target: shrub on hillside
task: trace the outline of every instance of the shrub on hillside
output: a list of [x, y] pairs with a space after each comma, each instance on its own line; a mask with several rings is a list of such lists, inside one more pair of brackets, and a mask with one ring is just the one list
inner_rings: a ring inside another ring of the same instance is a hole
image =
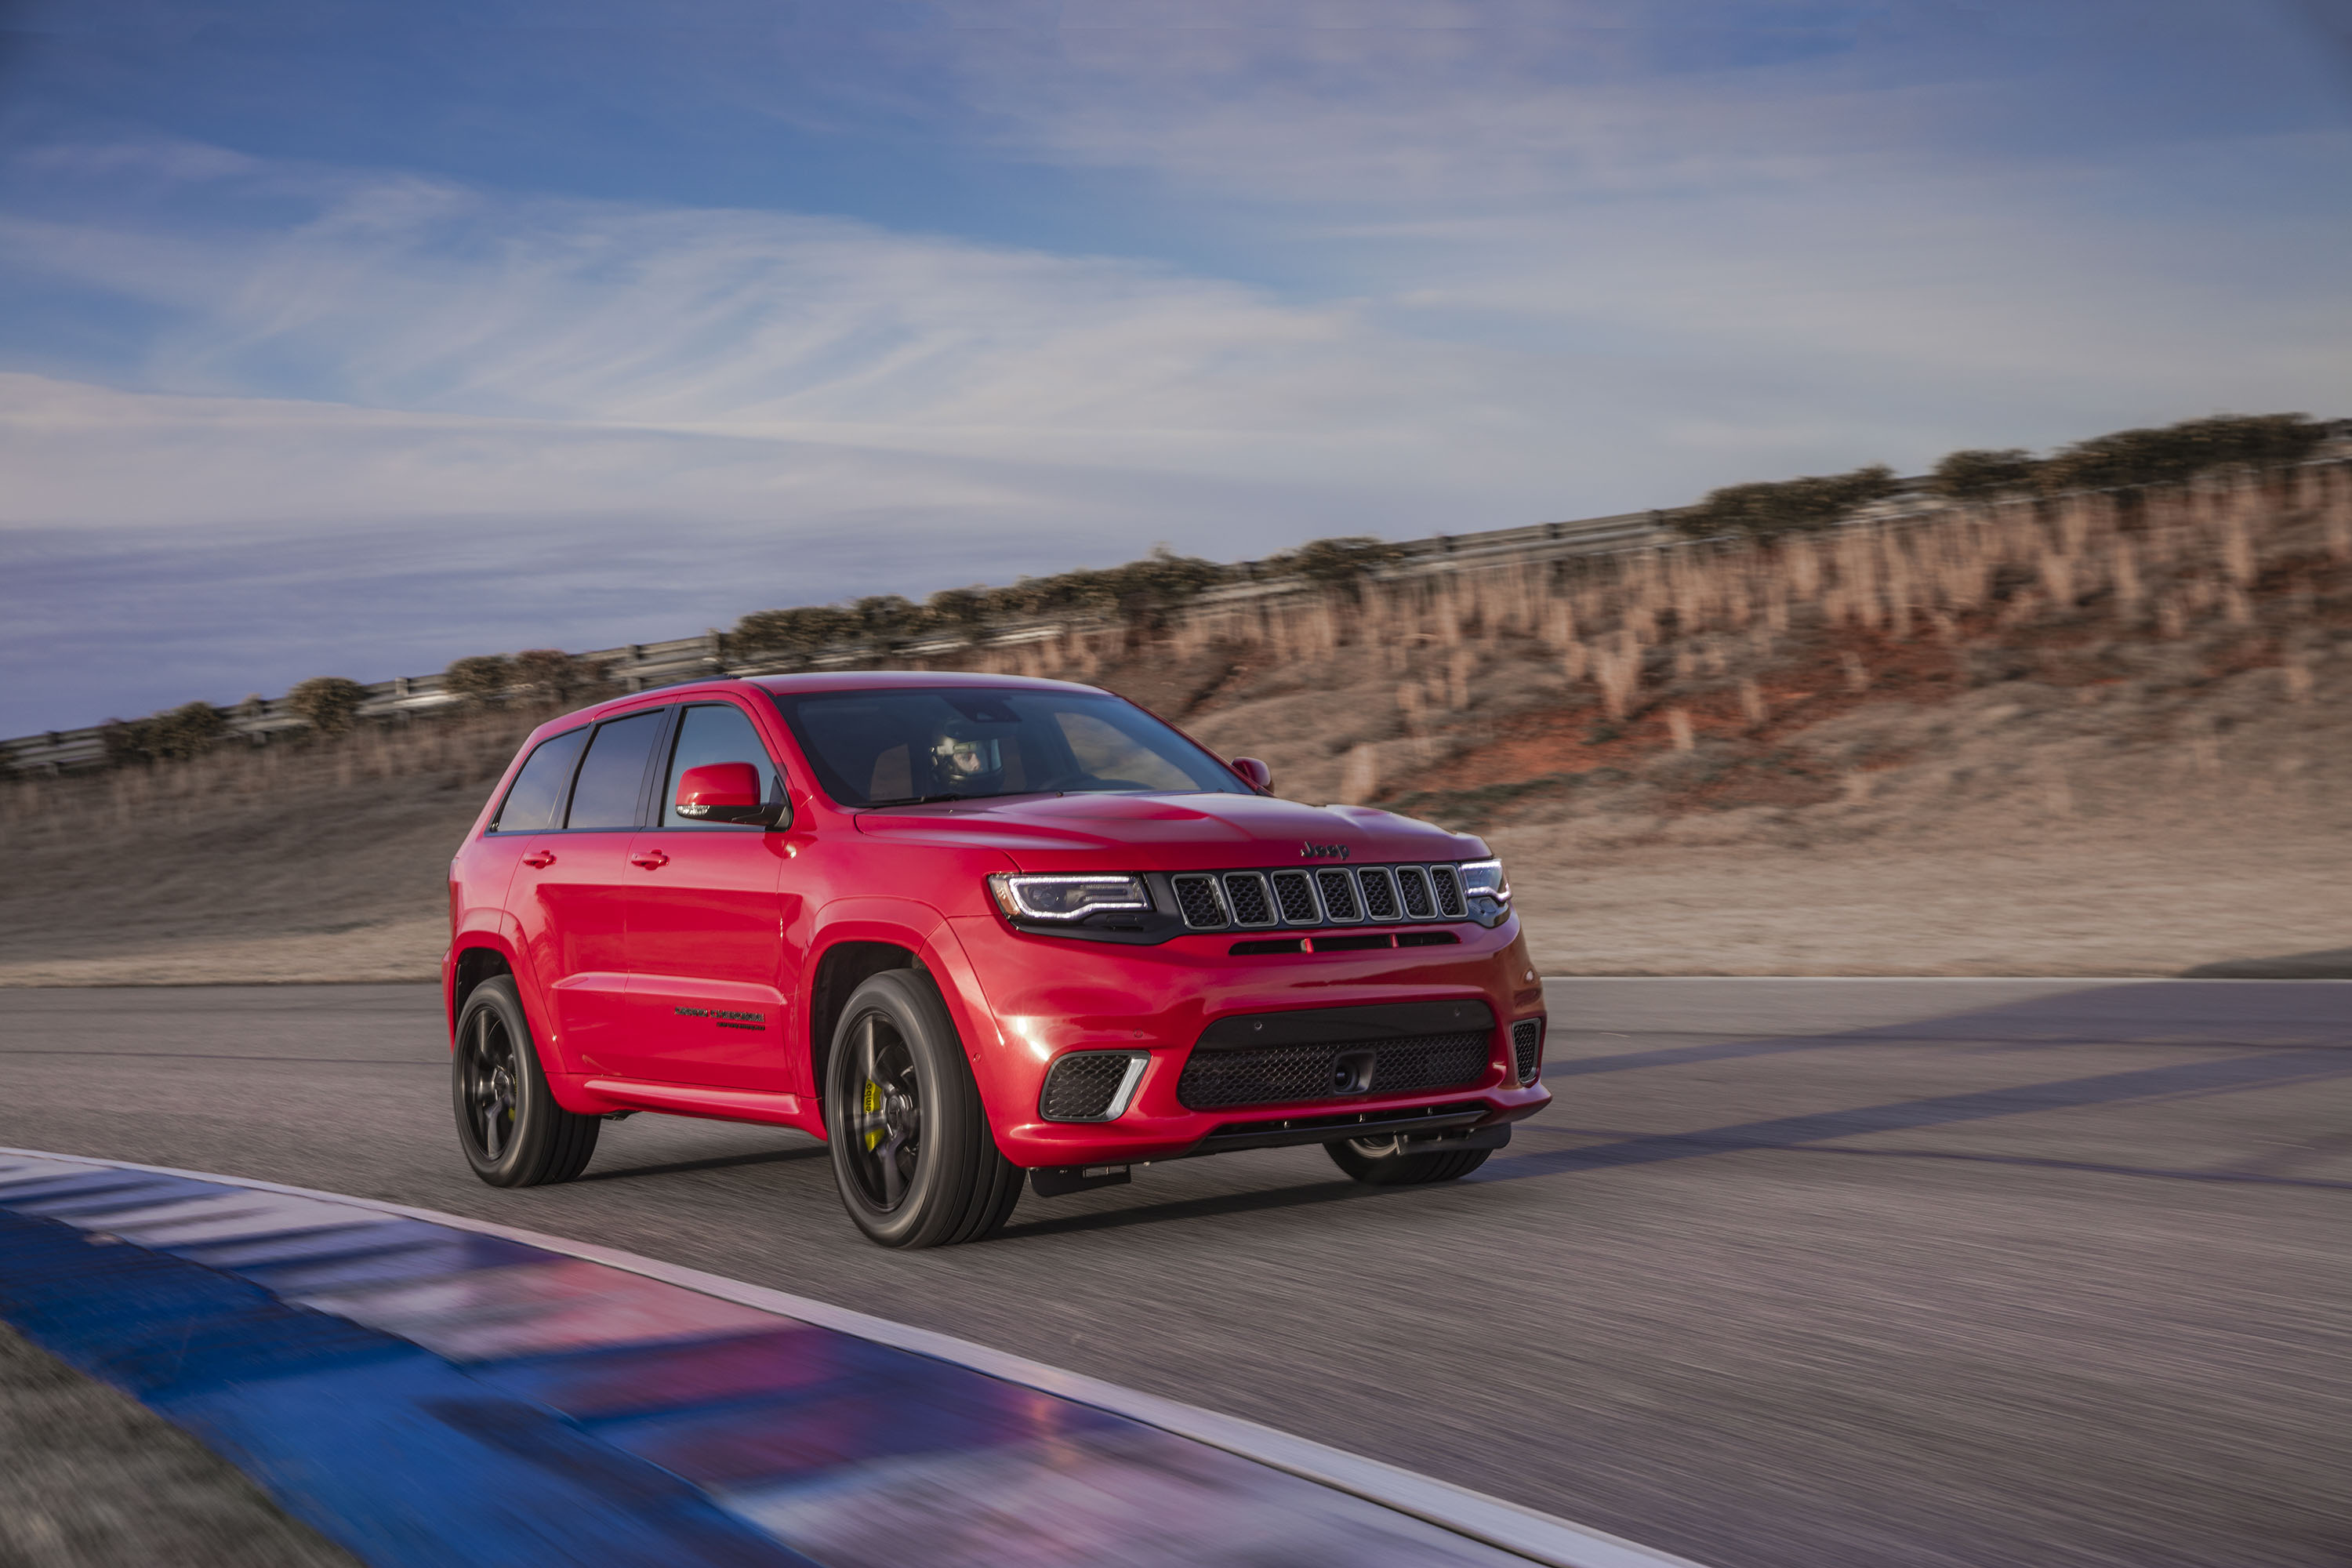
[[604, 684], [605, 673], [603, 666], [553, 648], [525, 649], [513, 656], [507, 675], [507, 695], [532, 701], [565, 704], [592, 694]]
[[1057, 616], [1118, 616], [1136, 625], [1148, 624], [1163, 612], [1184, 603], [1225, 577], [1225, 569], [1204, 559], [1178, 555], [1160, 544], [1146, 558], [1108, 569], [1078, 569], [1041, 578], [1022, 578], [1010, 587], [987, 591], [991, 620], [1034, 618]]
[[2220, 416], [2180, 422], [2168, 426], [2116, 431], [2068, 446], [2039, 467], [2039, 483], [2045, 491], [2135, 487], [2179, 482], [2207, 469], [2231, 464], [2267, 465], [2297, 461], [2308, 456], [2325, 436], [2325, 427], [2299, 413], [2260, 416]]
[[514, 678], [514, 663], [500, 654], [463, 658], [452, 663], [445, 672], [445, 689], [454, 696], [475, 705], [488, 705], [502, 701]]
[[806, 606], [796, 608], [754, 612], [740, 618], [730, 634], [733, 641], [745, 651], [756, 654], [782, 654], [806, 657], [835, 644], [850, 640], [856, 635], [857, 618], [853, 613], [835, 606]]
[[810, 606], [754, 612], [740, 618], [730, 635], [737, 647], [751, 653], [808, 657], [830, 647], [847, 644], [883, 645], [941, 631], [970, 631], [997, 623], [1055, 616], [1120, 616], [1134, 624], [1144, 625], [1224, 578], [1225, 569], [1203, 559], [1176, 555], [1162, 545], [1144, 559], [1109, 569], [1078, 569], [1041, 578], [1022, 578], [1010, 587], [942, 589], [919, 606], [897, 595], [863, 597], [849, 606]]
[[1859, 506], [1892, 493], [1899, 487], [1890, 468], [1874, 464], [1845, 474], [1734, 485], [1715, 489], [1698, 506], [1685, 510], [1674, 520], [1678, 531], [1696, 538], [1734, 534], [1760, 538], [1832, 526]]
[[2041, 465], [2023, 448], [2001, 449], [1964, 449], [1947, 454], [1937, 465], [1929, 480], [1936, 492], [1955, 500], [1977, 500], [2001, 492], [2028, 488], [2033, 483]]
[[297, 684], [287, 693], [287, 706], [319, 733], [336, 736], [349, 731], [355, 724], [358, 710], [368, 697], [365, 687], [346, 678], [313, 678]]
[[943, 630], [961, 630], [980, 625], [988, 618], [990, 605], [989, 590], [982, 586], [941, 590], [932, 595], [924, 603], [922, 613], [929, 626]]
[[1293, 551], [1271, 556], [1265, 564], [1271, 571], [1295, 573], [1319, 584], [1353, 593], [1363, 577], [1402, 556], [1401, 548], [1371, 536], [1344, 536], [1312, 541]]
[[854, 602], [850, 611], [856, 623], [856, 636], [863, 641], [884, 644], [918, 635], [929, 628], [923, 609], [899, 595], [865, 596]]
[[189, 759], [203, 753], [230, 732], [226, 719], [208, 702], [195, 701], [136, 721], [110, 720], [100, 728], [108, 760], [117, 765], [129, 763]]

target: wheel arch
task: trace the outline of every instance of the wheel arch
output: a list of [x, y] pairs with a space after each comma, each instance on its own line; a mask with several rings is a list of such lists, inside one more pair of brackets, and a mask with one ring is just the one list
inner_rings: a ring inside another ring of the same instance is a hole
[[[516, 977], [512, 955], [497, 939], [471, 932], [453, 947], [446, 965], [445, 1005], [447, 1026], [454, 1044], [457, 1023], [468, 995], [485, 981], [499, 975]], [[518, 999], [521, 987], [518, 980]]]
[[842, 900], [825, 907], [818, 918], [803, 1009], [813, 1091], [821, 1111], [826, 1063], [835, 1026], [850, 994], [871, 974], [895, 969], [912, 969], [925, 973], [937, 988], [978, 1077], [984, 1102], [992, 1102], [989, 1051], [982, 1048], [997, 1037], [993, 1016], [966, 953], [944, 917], [936, 910], [917, 900], [866, 896]]
[[814, 966], [807, 1011], [812, 1088], [822, 1115], [826, 1071], [833, 1036], [851, 994], [871, 975], [891, 970], [925, 968], [916, 949], [902, 942], [868, 937], [853, 937], [835, 942], [824, 949]]

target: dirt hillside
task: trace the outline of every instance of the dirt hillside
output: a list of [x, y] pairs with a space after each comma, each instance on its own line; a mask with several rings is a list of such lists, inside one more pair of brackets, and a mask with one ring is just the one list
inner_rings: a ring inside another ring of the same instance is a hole
[[[1537, 953], [1550, 973], [2352, 973], [2352, 470], [2338, 463], [2148, 493], [2009, 501], [1759, 543], [1716, 542], [1584, 563], [1529, 563], [1391, 582], [1375, 577], [1029, 648], [981, 667], [1093, 680], [1142, 701], [1223, 753], [1265, 756], [1281, 793], [1307, 801], [1360, 800], [1483, 833], [1507, 858]], [[442, 868], [531, 713], [499, 712], [94, 776], [0, 784], [10, 875], [0, 889], [0, 984], [394, 978], [431, 974], [442, 942]]]

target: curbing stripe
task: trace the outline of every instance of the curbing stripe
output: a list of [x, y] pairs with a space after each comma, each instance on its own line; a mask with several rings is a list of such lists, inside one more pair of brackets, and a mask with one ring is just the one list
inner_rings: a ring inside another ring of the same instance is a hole
[[1103, 1410], [1335, 1489], [1552, 1568], [1698, 1568], [1703, 1565], [1462, 1487], [1238, 1418], [1192, 1406], [956, 1338], [810, 1299], [610, 1248], [421, 1207], [216, 1173], [3, 1146], [0, 1154], [215, 1184], [349, 1206], [493, 1237], [582, 1259], [952, 1364]]

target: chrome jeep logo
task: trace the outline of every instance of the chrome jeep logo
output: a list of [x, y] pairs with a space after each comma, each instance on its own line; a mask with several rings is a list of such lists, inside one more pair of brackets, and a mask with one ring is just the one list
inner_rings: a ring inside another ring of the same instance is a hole
[[1301, 844], [1301, 858], [1346, 860], [1351, 857], [1351, 847], [1340, 844], [1326, 844], [1308, 841]]

